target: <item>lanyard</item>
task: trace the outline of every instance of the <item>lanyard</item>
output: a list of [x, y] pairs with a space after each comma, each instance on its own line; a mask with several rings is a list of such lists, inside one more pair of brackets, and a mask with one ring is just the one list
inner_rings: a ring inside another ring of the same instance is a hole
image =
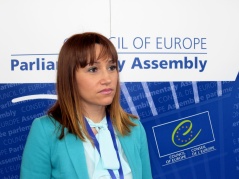
[[[122, 167], [119, 155], [118, 146], [117, 148], [116, 140], [113, 128], [112, 122], [111, 122], [109, 114], [107, 112], [106, 116], [108, 127], [109, 130], [112, 138], [113, 143], [117, 156], [120, 166], [119, 171], [118, 169], [119, 173], [120, 179], [124, 179], [123, 170], [122, 172]], [[85, 120], [87, 130], [89, 134], [93, 141], [96, 148], [99, 153], [100, 157], [101, 155], [99, 145], [99, 143], [90, 126], [86, 119], [87, 118], [84, 118]], [[107, 169], [112, 179], [117, 179], [113, 171], [114, 170], [108, 169]]]

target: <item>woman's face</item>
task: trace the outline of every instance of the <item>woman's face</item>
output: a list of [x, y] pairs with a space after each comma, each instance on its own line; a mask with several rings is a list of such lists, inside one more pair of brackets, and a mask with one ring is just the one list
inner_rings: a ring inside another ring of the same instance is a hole
[[[78, 87], [79, 93], [81, 97], [81, 101], [86, 109], [94, 107], [104, 107], [112, 103], [116, 90], [118, 79], [118, 73], [116, 65], [116, 63], [113, 63], [111, 59], [99, 59], [91, 66], [89, 63], [86, 67], [82, 68], [79, 68], [76, 72], [76, 80]], [[100, 45], [96, 44], [96, 56], [97, 58], [100, 52]]]

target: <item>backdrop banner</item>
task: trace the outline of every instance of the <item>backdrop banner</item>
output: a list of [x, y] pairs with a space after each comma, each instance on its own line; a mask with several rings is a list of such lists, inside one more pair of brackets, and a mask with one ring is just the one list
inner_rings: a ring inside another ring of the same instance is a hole
[[121, 104], [125, 110], [138, 116], [145, 128], [147, 134], [153, 178], [158, 179], [197, 179], [201, 178], [210, 179], [239, 179], [239, 55], [238, 51], [239, 33], [239, 27], [237, 23], [239, 15], [239, 2], [235, 0], [211, 2], [204, 0], [197, 2], [186, 0], [165, 2], [161, 0], [157, 1], [96, 0], [63, 0], [39, 1], [25, 0], [21, 1], [9, 0], [0, 2], [0, 20], [1, 24], [0, 35], [0, 167], [0, 179], [18, 179], [20, 175], [20, 170], [22, 155], [28, 134], [33, 120], [38, 117], [45, 115], [50, 106], [54, 104], [57, 98], [55, 87], [58, 54], [61, 47], [67, 38], [76, 33], [92, 31], [101, 33], [111, 40], [118, 52], [121, 90]]

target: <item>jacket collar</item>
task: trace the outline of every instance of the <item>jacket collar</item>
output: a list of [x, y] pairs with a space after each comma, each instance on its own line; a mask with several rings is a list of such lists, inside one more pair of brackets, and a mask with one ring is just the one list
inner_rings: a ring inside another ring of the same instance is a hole
[[87, 179], [89, 178], [88, 173], [86, 159], [85, 157], [83, 144], [81, 140], [77, 137], [74, 135], [70, 133], [67, 133], [65, 137], [65, 142], [68, 152], [70, 158], [73, 164], [75, 170], [78, 177], [78, 178], [82, 178]]
[[132, 143], [132, 138], [129, 137], [131, 136], [124, 136], [118, 135], [118, 137], [124, 152], [126, 156], [128, 162], [131, 169], [132, 174], [133, 178], [138, 178], [136, 173], [135, 172], [137, 168], [137, 166], [135, 164], [134, 160], [135, 152], [137, 152], [135, 148], [135, 145], [133, 141]]

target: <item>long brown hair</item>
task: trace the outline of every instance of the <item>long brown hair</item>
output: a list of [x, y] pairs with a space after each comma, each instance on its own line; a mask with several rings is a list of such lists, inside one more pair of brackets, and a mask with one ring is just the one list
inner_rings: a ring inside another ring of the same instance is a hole
[[[83, 141], [85, 140], [84, 135], [91, 140], [85, 126], [85, 121], [83, 115], [83, 109], [80, 100], [81, 98], [78, 92], [75, 73], [78, 68], [84, 68], [90, 60], [91, 65], [93, 64], [96, 58], [95, 48], [95, 44], [101, 45], [101, 50], [100, 54], [98, 58], [105, 57], [111, 58], [116, 65], [118, 70], [118, 57], [117, 52], [114, 46], [109, 39], [100, 34], [92, 32], [88, 32], [80, 34], [76, 34], [67, 39], [63, 45], [60, 51], [58, 58], [57, 80], [56, 84], [57, 94], [58, 98], [56, 102], [48, 111], [48, 115], [52, 117], [61, 124], [61, 131], [59, 139], [62, 139], [65, 135], [64, 128], [68, 129], [68, 132], [72, 133], [79, 137]], [[137, 117], [124, 111], [120, 104], [120, 84], [118, 79], [117, 87], [115, 95], [111, 104], [106, 107], [106, 109], [110, 114], [111, 120], [114, 127], [121, 135], [128, 135], [131, 131], [131, 127], [136, 125], [128, 117], [134, 118], [138, 118]]]

